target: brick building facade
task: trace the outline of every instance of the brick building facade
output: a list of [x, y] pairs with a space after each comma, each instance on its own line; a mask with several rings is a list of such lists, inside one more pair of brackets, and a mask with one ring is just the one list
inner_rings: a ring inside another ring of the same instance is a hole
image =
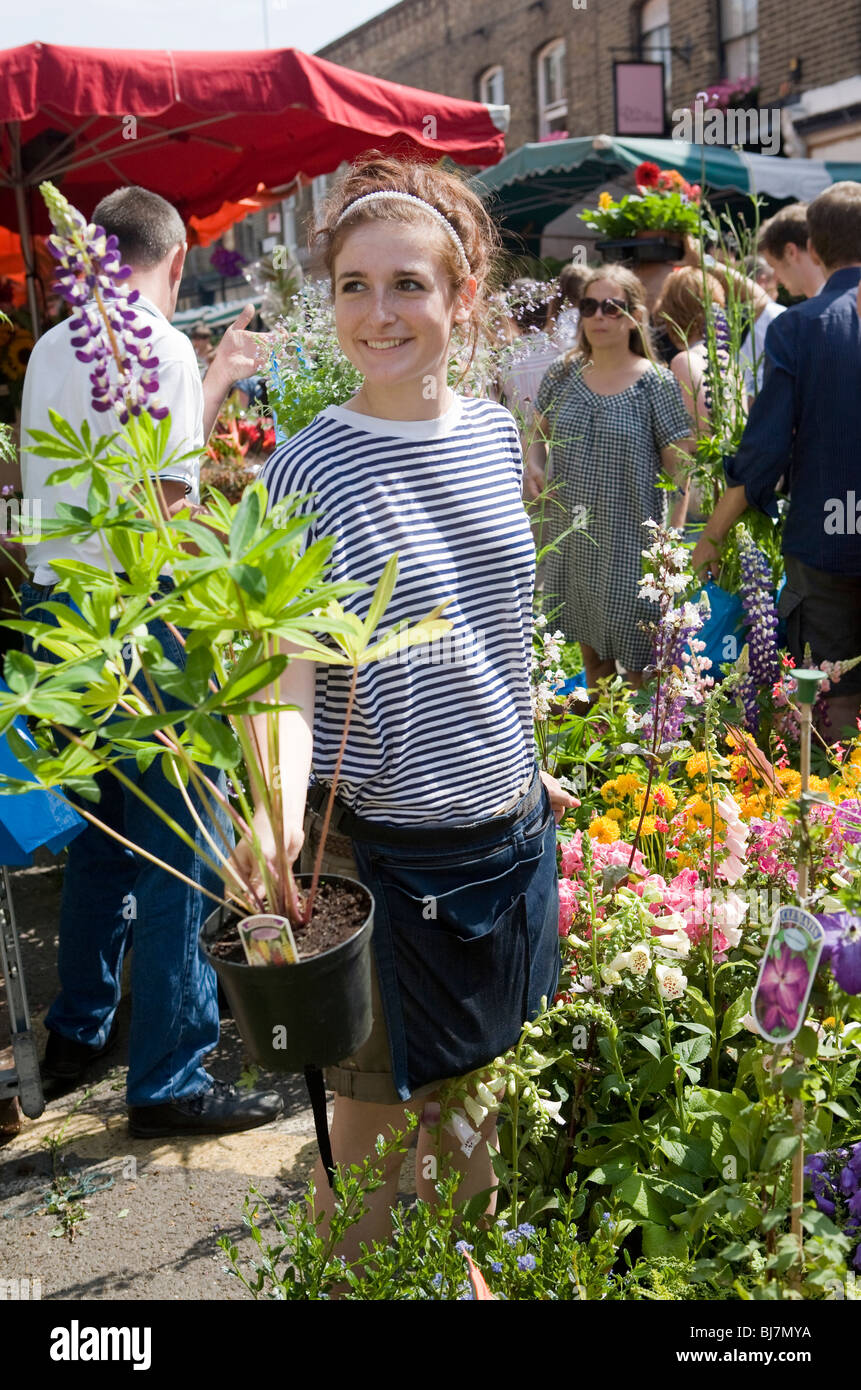
[[[861, 7], [858, 0], [824, 0], [816, 7], [803, 0], [630, 0], [496, 0], [492, 6], [485, 0], [405, 0], [320, 50], [320, 56], [358, 71], [463, 98], [493, 100], [500, 96], [512, 108], [507, 150], [566, 130], [570, 137], [614, 133], [613, 59], [661, 59], [667, 66], [667, 112], [690, 105], [698, 92], [722, 81], [759, 78], [757, 101], [761, 107], [785, 106], [798, 114], [798, 153], [827, 153], [834, 143], [836, 158], [861, 158]], [[557, 44], [562, 90], [555, 93], [547, 61]], [[850, 147], [857, 136], [858, 154]]]
[[[861, 0], [743, 0], [491, 0], [403, 0], [320, 50], [318, 55], [354, 70], [432, 92], [510, 106], [511, 116], [505, 145], [509, 152], [540, 139], [615, 134], [613, 60], [661, 60], [665, 65], [666, 134], [670, 134], [673, 111], [691, 106], [698, 92], [722, 85], [727, 94], [736, 84], [751, 95], [733, 99], [734, 105], [782, 109], [783, 152], [793, 155], [861, 162]], [[280, 240], [298, 244], [304, 261], [305, 228], [328, 181], [322, 177], [285, 204]], [[256, 257], [252, 244], [266, 246], [265, 213], [234, 229], [235, 245], [250, 261]], [[197, 253], [189, 269], [207, 279], [209, 253]]]

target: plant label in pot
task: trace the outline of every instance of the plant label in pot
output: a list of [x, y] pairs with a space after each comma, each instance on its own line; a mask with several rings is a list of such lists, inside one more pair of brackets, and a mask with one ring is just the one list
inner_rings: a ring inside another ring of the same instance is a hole
[[289, 919], [275, 914], [256, 914], [238, 922], [239, 935], [248, 965], [294, 965], [299, 958]]
[[[373, 927], [374, 904], [372, 896], [360, 882], [348, 878], [322, 874], [317, 909], [310, 924], [294, 926], [295, 964], [248, 964], [237, 912], [222, 907], [215, 910], [205, 922], [200, 942], [222, 985], [243, 1043], [254, 1061], [269, 1071], [296, 1074], [311, 1066], [331, 1066], [354, 1053], [367, 1039], [372, 1027], [370, 939]], [[244, 925], [264, 918], [267, 924], [280, 919], [271, 914], [241, 920]], [[254, 942], [269, 948], [276, 938], [266, 935]], [[311, 875], [297, 875], [297, 885], [307, 888]], [[267, 933], [278, 929], [265, 924], [250, 929]]]

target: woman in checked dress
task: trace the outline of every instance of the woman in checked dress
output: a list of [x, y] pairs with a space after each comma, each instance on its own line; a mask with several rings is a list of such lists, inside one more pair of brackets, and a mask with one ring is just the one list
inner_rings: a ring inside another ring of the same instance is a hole
[[539, 423], [551, 452], [553, 471], [567, 515], [563, 525], [575, 528], [548, 559], [544, 607], [569, 640], [581, 644], [588, 687], [615, 673], [617, 661], [637, 687], [650, 657], [650, 642], [643, 625], [654, 621], [654, 605], [638, 597], [642, 571], [642, 552], [648, 542], [645, 521], [666, 521], [668, 488], [678, 479], [670, 520], [675, 527], [683, 524], [688, 494], [683, 468], [694, 446], [690, 422], [677, 381], [667, 369], [655, 363], [650, 354], [643, 287], [631, 271], [611, 264], [592, 273], [583, 290], [578, 343], [547, 371], [538, 392]]

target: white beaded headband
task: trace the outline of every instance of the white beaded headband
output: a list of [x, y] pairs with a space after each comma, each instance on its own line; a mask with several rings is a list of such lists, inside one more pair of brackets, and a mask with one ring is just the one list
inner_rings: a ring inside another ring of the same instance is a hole
[[470, 275], [471, 267], [461, 239], [448, 219], [434, 206], [418, 196], [397, 190], [379, 190], [359, 197], [344, 210], [335, 223], [336, 228], [356, 209], [366, 204], [384, 199], [406, 201], [422, 208], [431, 215], [445, 231], [456, 247], [464, 269]]

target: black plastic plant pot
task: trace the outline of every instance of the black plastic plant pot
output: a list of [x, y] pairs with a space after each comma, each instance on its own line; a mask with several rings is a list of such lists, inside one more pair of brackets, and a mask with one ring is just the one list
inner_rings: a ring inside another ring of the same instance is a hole
[[679, 233], [670, 233], [666, 235], [656, 233], [651, 235], [600, 241], [596, 243], [596, 248], [602, 255], [604, 262], [638, 264], [660, 262], [671, 262], [680, 260], [685, 252]]
[[[371, 893], [354, 879], [322, 874], [320, 883], [346, 884], [365, 895], [368, 910], [365, 922], [349, 939], [328, 950], [290, 965], [250, 965], [222, 960], [208, 949], [239, 916], [222, 907], [217, 909], [206, 919], [200, 935], [201, 945], [224, 990], [243, 1043], [254, 1062], [270, 1072], [301, 1073], [307, 1068], [333, 1065], [356, 1051], [369, 1037], [372, 1025], [370, 940], [373, 928], [374, 903]], [[307, 888], [311, 875], [297, 875], [297, 883]]]

